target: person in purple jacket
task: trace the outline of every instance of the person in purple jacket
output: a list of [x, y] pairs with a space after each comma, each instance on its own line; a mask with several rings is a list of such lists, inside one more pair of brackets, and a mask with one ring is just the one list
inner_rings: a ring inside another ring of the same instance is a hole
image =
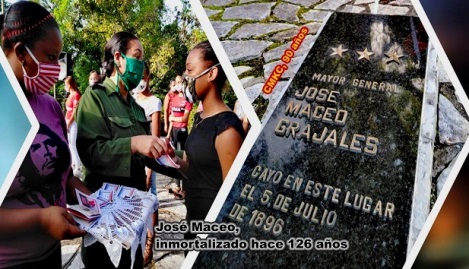
[[58, 24], [49, 12], [41, 6], [33, 2], [22, 1], [12, 4], [5, 14], [0, 17], [2, 41], [2, 48], [13, 71], [39, 123], [40, 127], [20, 168], [0, 208], [0, 268], [62, 268], [60, 240], [78, 237], [87, 233], [77, 227], [72, 217], [65, 208], [67, 202], [76, 203], [75, 191], [76, 187], [85, 194], [91, 193], [71, 172], [70, 154], [67, 143], [66, 123], [60, 106], [56, 100], [47, 93], [56, 82], [60, 71], [58, 60], [63, 44]]

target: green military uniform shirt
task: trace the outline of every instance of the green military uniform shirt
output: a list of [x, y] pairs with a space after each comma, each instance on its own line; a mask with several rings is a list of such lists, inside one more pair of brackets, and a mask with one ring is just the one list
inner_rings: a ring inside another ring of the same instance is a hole
[[131, 154], [131, 137], [133, 136], [149, 134], [149, 124], [146, 120], [143, 109], [139, 107], [129, 93], [126, 101], [117, 90], [115, 83], [107, 77], [102, 84], [88, 88], [81, 98], [76, 114], [77, 130], [77, 149], [82, 162], [86, 168], [85, 183], [92, 191], [96, 191], [105, 182], [133, 187], [145, 191], [145, 157], [139, 153]]

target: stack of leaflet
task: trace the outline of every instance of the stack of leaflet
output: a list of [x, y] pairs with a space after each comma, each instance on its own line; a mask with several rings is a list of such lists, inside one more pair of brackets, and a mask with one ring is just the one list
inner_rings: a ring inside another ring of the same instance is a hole
[[133, 188], [106, 183], [104, 183], [102, 187], [90, 196], [84, 194], [77, 190], [77, 198], [80, 205], [73, 205], [68, 208], [80, 228], [89, 232], [84, 238], [84, 245], [88, 246], [98, 241], [105, 246], [110, 257], [116, 267], [118, 266], [120, 259], [122, 248], [131, 249], [132, 261], [134, 260], [136, 250], [140, 244], [144, 250], [147, 228], [151, 226], [151, 214], [156, 211], [158, 206], [156, 196], [148, 192], [144, 192]]

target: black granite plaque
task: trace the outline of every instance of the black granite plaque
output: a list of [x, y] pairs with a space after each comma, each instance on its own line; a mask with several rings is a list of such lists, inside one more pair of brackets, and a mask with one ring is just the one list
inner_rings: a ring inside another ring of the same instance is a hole
[[[336, 13], [331, 16], [255, 143], [217, 219], [218, 222], [235, 222], [241, 227], [240, 239], [250, 238], [280, 240], [286, 244], [283, 251], [274, 251], [272, 246], [263, 246], [261, 251], [201, 252], [194, 266], [198, 268], [401, 268], [405, 261], [415, 175], [416, 162], [428, 38], [419, 19], [414, 17], [364, 15]], [[215, 235], [225, 239], [233, 239], [233, 235]]]

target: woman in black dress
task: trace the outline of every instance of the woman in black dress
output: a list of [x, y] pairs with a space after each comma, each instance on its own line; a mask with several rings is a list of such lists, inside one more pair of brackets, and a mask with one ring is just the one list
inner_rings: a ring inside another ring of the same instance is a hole
[[195, 115], [194, 122], [185, 146], [185, 154], [183, 159], [177, 157], [177, 161], [181, 166], [180, 171], [187, 177], [185, 188], [186, 193], [185, 202], [187, 209], [187, 220], [204, 220], [240, 148], [245, 136], [241, 121], [222, 100], [222, 90], [227, 78], [209, 42], [205, 41], [195, 46], [187, 57], [186, 64], [185, 80], [187, 84], [185, 91], [187, 99], [192, 102], [202, 101], [204, 110]]

